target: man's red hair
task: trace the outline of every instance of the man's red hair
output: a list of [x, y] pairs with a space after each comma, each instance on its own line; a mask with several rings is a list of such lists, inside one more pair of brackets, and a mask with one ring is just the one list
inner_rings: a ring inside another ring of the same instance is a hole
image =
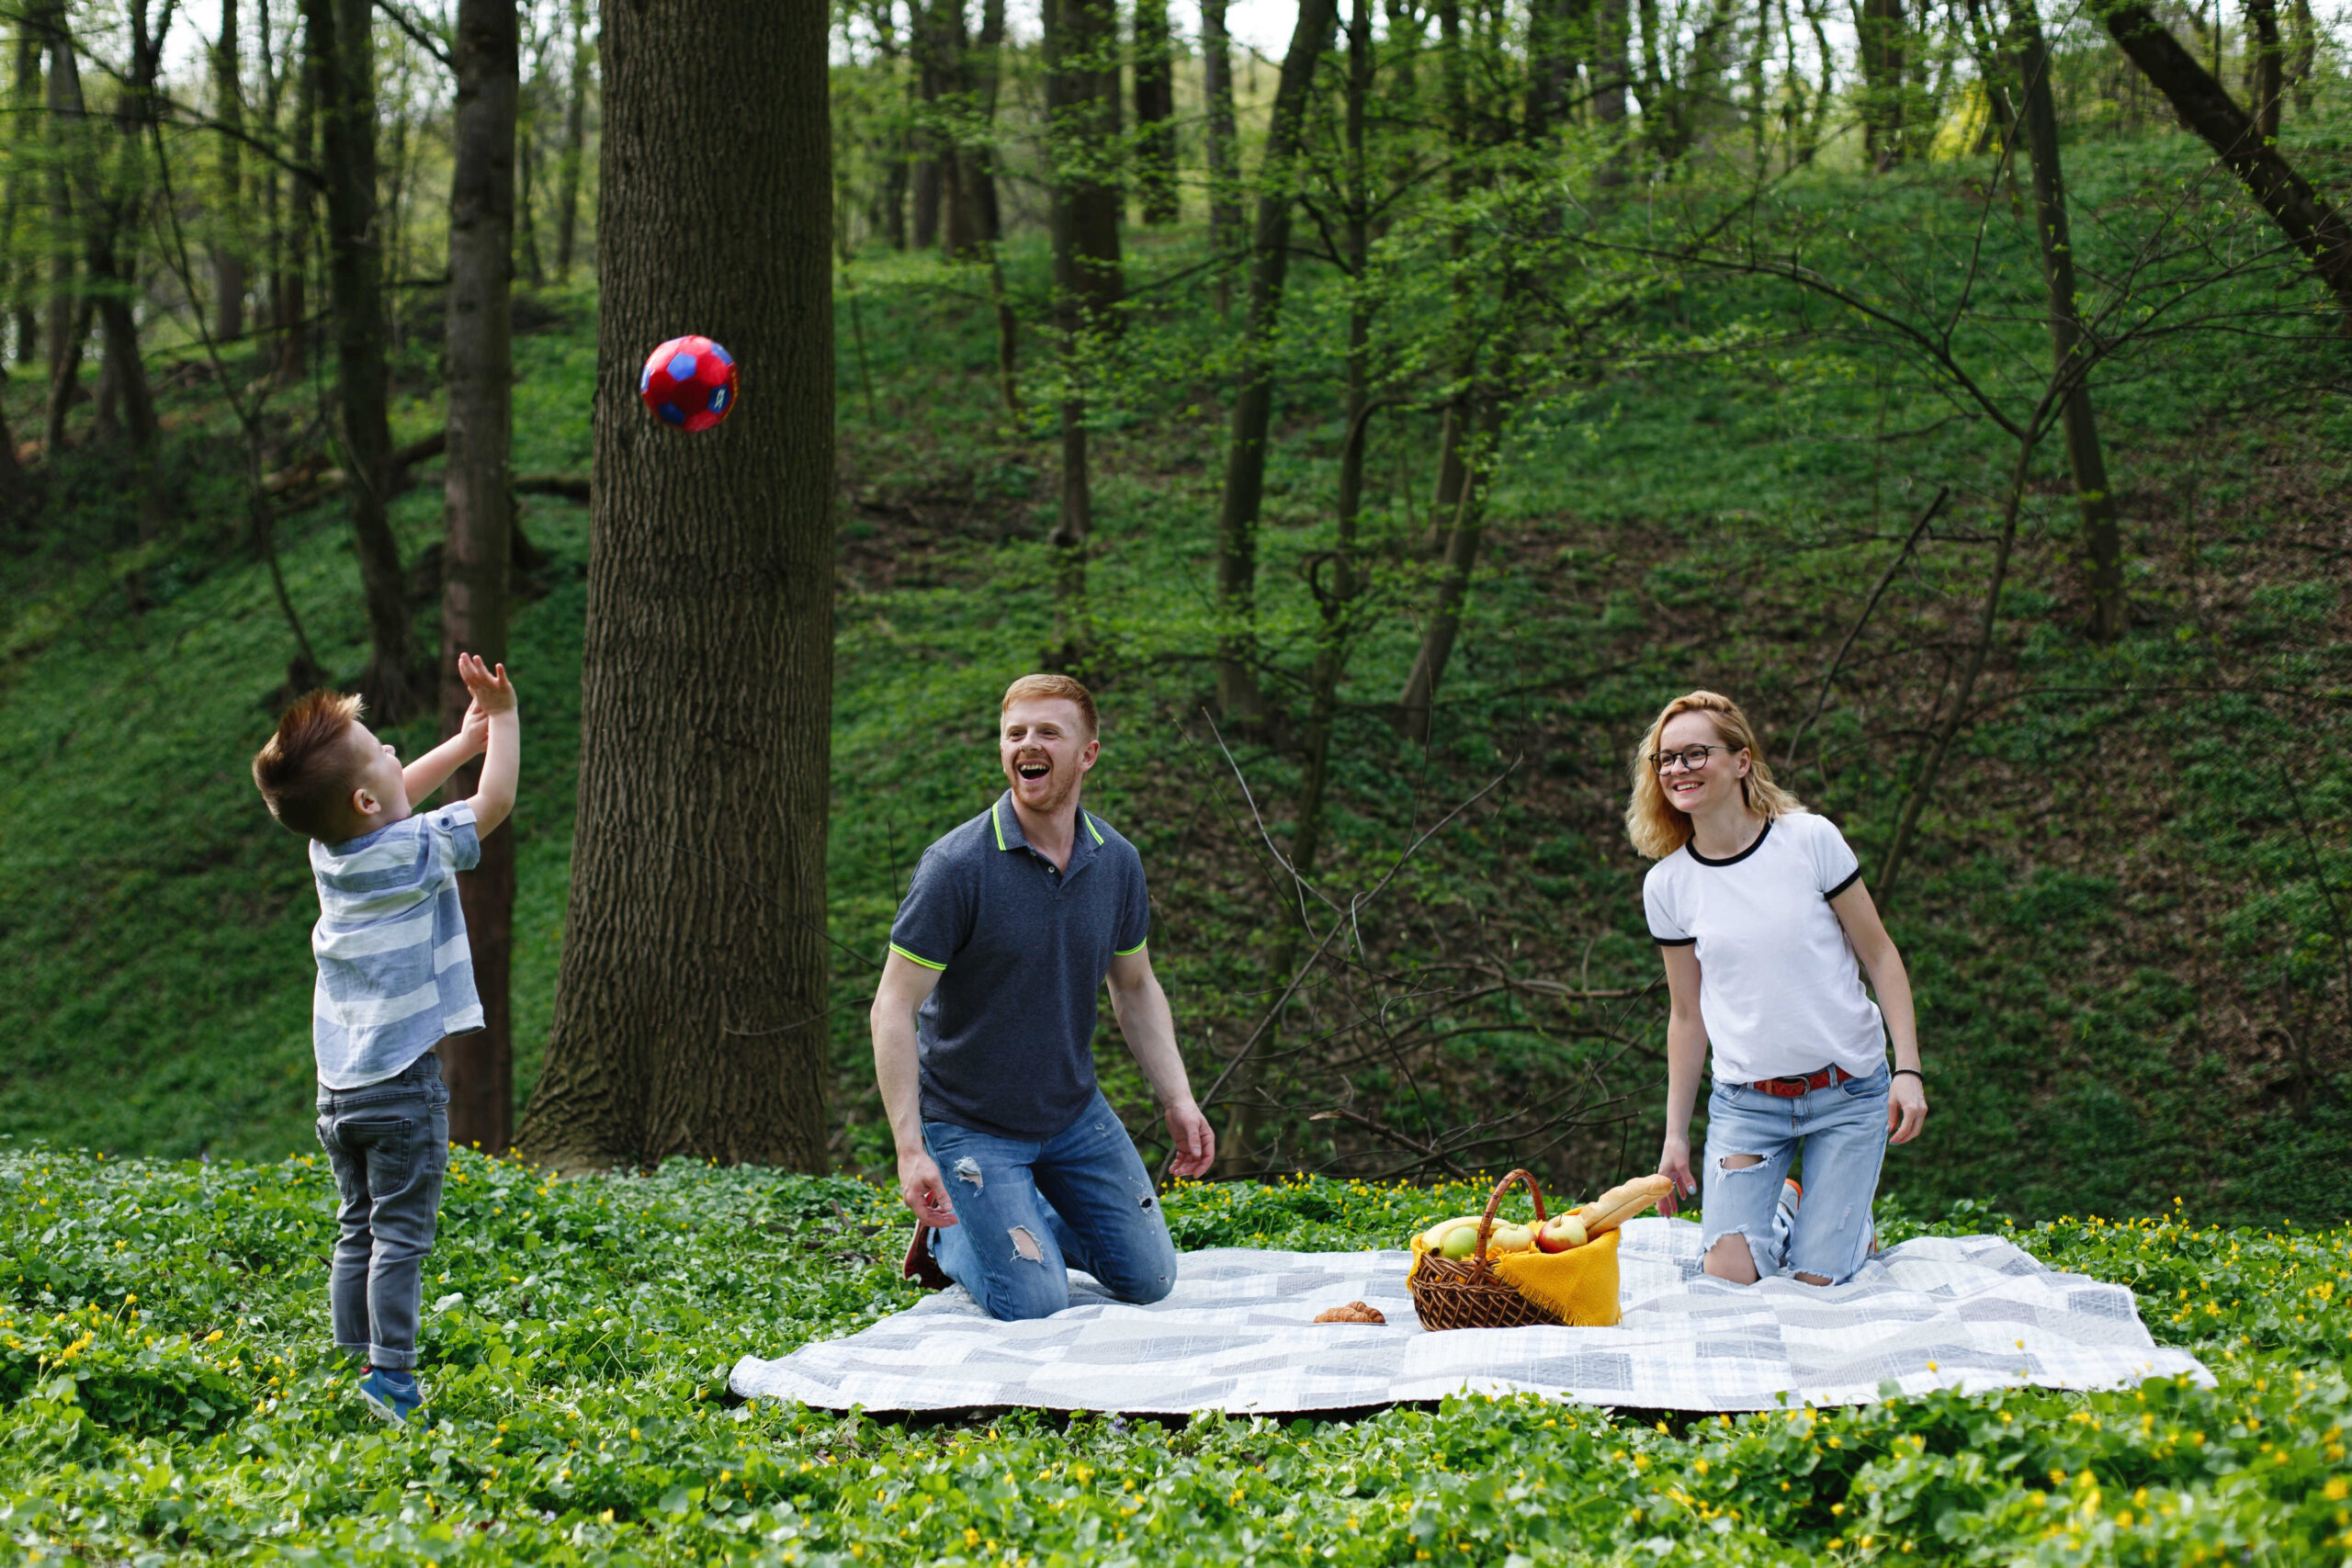
[[285, 827], [316, 840], [332, 842], [341, 837], [340, 828], [349, 819], [347, 801], [356, 767], [348, 738], [363, 709], [358, 695], [321, 690], [301, 696], [281, 715], [277, 731], [253, 759], [253, 776], [272, 815]]
[[1094, 700], [1087, 687], [1074, 678], [1060, 674], [1036, 673], [1019, 678], [1007, 688], [1001, 705], [1000, 715], [1019, 700], [1064, 700], [1073, 703], [1080, 710], [1089, 739], [1100, 734]]

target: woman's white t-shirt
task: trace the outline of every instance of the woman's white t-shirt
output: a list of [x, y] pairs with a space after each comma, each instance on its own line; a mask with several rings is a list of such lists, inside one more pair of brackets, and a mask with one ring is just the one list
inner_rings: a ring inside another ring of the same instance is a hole
[[1834, 824], [1815, 814], [1797, 812], [1770, 818], [1749, 848], [1725, 860], [1707, 860], [1687, 844], [1654, 864], [1645, 878], [1644, 896], [1650, 932], [1660, 945], [1693, 945], [1701, 969], [1700, 1011], [1712, 1046], [1713, 1077], [1721, 1083], [1814, 1073], [1832, 1064], [1862, 1077], [1885, 1064], [1885, 1034], [1881, 1013], [1863, 988], [1858, 956], [1828, 902], [1860, 876], [1858, 859]]

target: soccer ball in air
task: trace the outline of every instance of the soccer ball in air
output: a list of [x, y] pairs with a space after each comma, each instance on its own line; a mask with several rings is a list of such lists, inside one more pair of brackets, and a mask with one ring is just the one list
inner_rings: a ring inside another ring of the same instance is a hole
[[739, 375], [735, 360], [722, 346], [701, 335], [685, 335], [662, 344], [649, 357], [641, 373], [639, 393], [646, 406], [663, 423], [690, 433], [711, 429], [730, 414], [738, 397]]

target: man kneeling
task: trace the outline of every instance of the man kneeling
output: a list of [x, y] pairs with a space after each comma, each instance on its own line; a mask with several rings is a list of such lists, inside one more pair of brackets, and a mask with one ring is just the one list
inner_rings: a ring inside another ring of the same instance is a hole
[[1143, 1304], [1165, 1297], [1175, 1282], [1176, 1254], [1142, 1158], [1097, 1087], [1090, 1046], [1105, 979], [1121, 1032], [1164, 1107], [1179, 1176], [1199, 1176], [1214, 1162], [1214, 1135], [1190, 1092], [1167, 1000], [1151, 969], [1147, 945], [1149, 910], [1141, 861], [1132, 844], [1080, 806], [1081, 784], [1100, 753], [1094, 702], [1083, 684], [1063, 676], [1029, 675], [1010, 686], [1001, 706], [1000, 759], [1009, 787], [989, 810], [944, 835], [925, 852], [898, 913], [871, 1016], [878, 1083], [896, 1143], [900, 1192], [918, 1220], [905, 1271], [936, 1289], [953, 1279], [999, 1320], [1040, 1318], [1069, 1305], [1065, 1264], [1091, 1274], [1117, 1299]]

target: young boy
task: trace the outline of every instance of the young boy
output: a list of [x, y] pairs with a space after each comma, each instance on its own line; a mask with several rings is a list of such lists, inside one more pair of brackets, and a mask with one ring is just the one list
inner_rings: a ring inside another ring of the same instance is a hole
[[[480, 839], [507, 819], [514, 800], [520, 737], [515, 695], [503, 670], [460, 654], [458, 669], [473, 699], [458, 734], [406, 767], [359, 720], [359, 698], [318, 691], [294, 703], [253, 762], [254, 778], [275, 818], [307, 838], [322, 910], [311, 943], [319, 967], [313, 1004], [318, 1132], [338, 1187], [340, 1234], [329, 1278], [333, 1328], [337, 1348], [367, 1362], [358, 1391], [374, 1414], [402, 1426], [423, 1404], [414, 1372], [424, 1259], [433, 1245], [447, 1156], [447, 1094], [433, 1048], [442, 1037], [484, 1028], [455, 874], [479, 863]], [[476, 754], [485, 755], [476, 795], [417, 817], [412, 807]]]

